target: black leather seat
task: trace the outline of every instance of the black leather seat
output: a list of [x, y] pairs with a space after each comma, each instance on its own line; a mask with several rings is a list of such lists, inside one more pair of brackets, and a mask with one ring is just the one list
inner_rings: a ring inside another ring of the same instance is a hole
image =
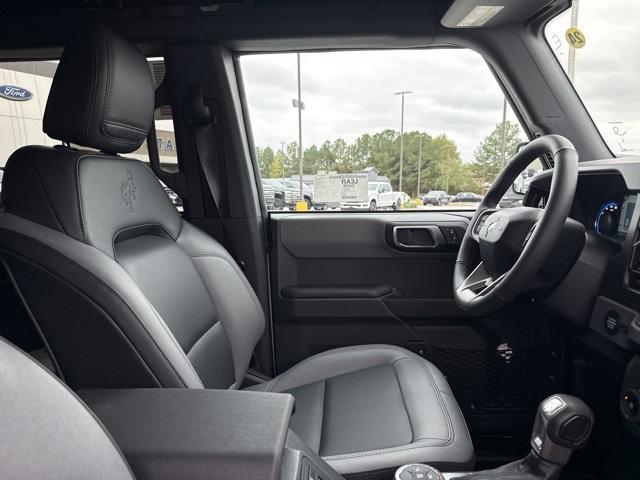
[[[133, 151], [143, 143], [153, 120], [154, 94], [146, 59], [138, 49], [101, 26], [81, 32], [67, 48], [54, 78], [44, 117], [44, 130], [51, 138], [109, 153], [79, 150], [66, 146], [20, 148], [7, 161], [2, 194], [6, 211], [0, 216], [0, 253], [5, 266], [43, 336], [65, 381], [73, 388], [112, 387], [238, 388], [243, 382], [253, 349], [264, 331], [264, 315], [257, 298], [235, 262], [220, 244], [181, 218], [172, 205], [154, 174], [141, 162], [116, 155]], [[379, 345], [338, 349], [312, 357], [257, 389], [294, 394], [297, 404], [292, 429], [342, 474], [384, 476], [403, 463], [426, 462], [446, 471], [471, 469], [475, 457], [464, 419], [444, 377], [431, 363], [401, 348]]]

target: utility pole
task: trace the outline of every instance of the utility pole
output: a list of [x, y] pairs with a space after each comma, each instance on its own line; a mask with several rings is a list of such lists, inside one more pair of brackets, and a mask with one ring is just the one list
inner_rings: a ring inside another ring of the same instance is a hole
[[404, 147], [403, 149], [404, 137], [404, 114], [405, 96], [414, 92], [411, 91], [402, 91], [398, 92], [395, 92], [394, 95], [401, 95], [401, 117], [400, 140], [400, 152], [399, 175], [399, 180], [398, 191], [402, 191], [403, 169], [403, 155]]
[[422, 159], [422, 155], [423, 135], [420, 135], [419, 146], [418, 172], [417, 173], [417, 189], [416, 196], [419, 197], [420, 195], [421, 172]]
[[504, 96], [502, 116], [501, 133], [501, 165], [503, 168], [506, 164], [506, 122], [507, 104], [507, 100]]
[[[568, 77], [572, 83], [574, 82], [575, 72], [576, 48], [570, 45], [569, 47], [568, 60]], [[578, 18], [579, 0], [572, 0], [571, 21], [571, 28], [577, 28]]]
[[300, 53], [297, 51], [297, 98], [292, 101], [293, 107], [298, 109], [298, 146], [299, 168], [299, 185], [300, 193], [299, 202], [304, 202], [303, 171], [303, 160], [302, 137], [302, 111], [305, 107], [304, 103], [301, 99], [301, 76]]

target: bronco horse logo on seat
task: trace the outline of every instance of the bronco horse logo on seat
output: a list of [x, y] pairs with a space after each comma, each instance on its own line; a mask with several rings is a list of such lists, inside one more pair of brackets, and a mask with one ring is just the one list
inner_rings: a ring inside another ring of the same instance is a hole
[[121, 185], [121, 192], [124, 203], [127, 207], [130, 213], [135, 214], [136, 191], [136, 187], [133, 172], [127, 168], [127, 173], [128, 175], [125, 181]]

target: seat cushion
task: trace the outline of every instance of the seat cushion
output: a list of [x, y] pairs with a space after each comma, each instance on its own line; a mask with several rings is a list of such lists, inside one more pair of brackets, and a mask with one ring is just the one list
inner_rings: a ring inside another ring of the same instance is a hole
[[339, 472], [349, 476], [383, 478], [399, 466], [408, 463], [428, 463], [443, 471], [467, 471], [473, 468], [474, 458], [472, 444], [461, 412], [443, 375], [435, 366], [424, 359], [402, 348], [384, 345], [371, 345], [336, 349], [311, 357], [270, 381], [251, 388], [257, 390], [292, 393], [296, 399], [296, 409], [291, 422], [292, 430]]

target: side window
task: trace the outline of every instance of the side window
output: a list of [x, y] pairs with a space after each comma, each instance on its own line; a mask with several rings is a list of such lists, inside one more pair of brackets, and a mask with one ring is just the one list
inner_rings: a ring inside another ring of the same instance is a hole
[[[251, 119], [257, 160], [264, 185], [280, 182], [286, 190], [281, 196], [282, 201], [271, 201], [272, 190], [264, 189], [266, 203], [270, 209], [301, 210], [474, 209], [499, 172], [526, 137], [483, 58], [474, 52], [462, 49], [425, 49], [420, 50], [325, 52], [245, 55], [240, 58], [249, 115]], [[516, 205], [523, 197], [510, 190], [512, 204]]]
[[[61, 143], [43, 134], [42, 121], [47, 100], [58, 61], [25, 61], [23, 62], [0, 62], [0, 169], [3, 169], [9, 156], [20, 147], [27, 145], [42, 145], [51, 146]], [[178, 166], [174, 131], [170, 108], [162, 107], [155, 112], [155, 124], [160, 161], [163, 168], [169, 171], [176, 171]], [[160, 59], [150, 59], [149, 64], [156, 87], [160, 84], [164, 76], [164, 61]], [[127, 156], [149, 162], [147, 145], [143, 144], [140, 148]], [[165, 186], [166, 191], [176, 207], [181, 208], [182, 202], [177, 195]]]

